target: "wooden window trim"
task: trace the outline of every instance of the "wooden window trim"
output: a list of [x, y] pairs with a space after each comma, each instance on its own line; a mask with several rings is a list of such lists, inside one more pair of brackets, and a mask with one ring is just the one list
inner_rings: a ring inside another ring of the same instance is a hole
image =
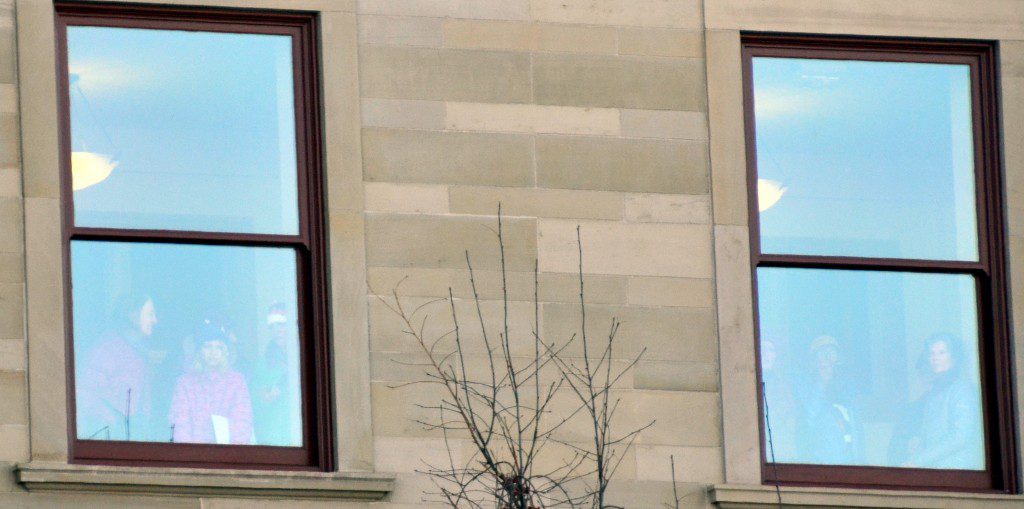
[[[326, 231], [324, 214], [318, 40], [318, 20], [315, 14], [302, 12], [67, 2], [55, 3], [57, 86], [60, 141], [60, 157], [65, 319], [69, 462], [77, 464], [140, 466], [333, 471], [335, 466], [329, 331], [328, 284], [326, 258]], [[300, 226], [299, 235], [285, 235], [75, 227], [69, 162], [71, 149], [67, 30], [68, 25], [287, 35], [292, 37], [296, 128], [298, 195]], [[288, 247], [296, 250], [299, 270], [298, 317], [302, 380], [303, 447], [286, 447], [81, 440], [77, 438], [74, 381], [74, 361], [70, 245], [72, 240], [172, 243], [180, 244]]]
[[[744, 33], [740, 36], [742, 55], [749, 225], [759, 420], [762, 479], [764, 483], [797, 486], [818, 486], [1018, 493], [1016, 440], [1011, 348], [1007, 302], [1005, 228], [999, 131], [998, 78], [996, 43], [977, 41]], [[765, 440], [756, 271], [758, 267], [789, 267], [971, 274], [978, 280], [982, 389], [986, 438], [987, 470], [980, 471], [880, 467], [786, 464], [769, 462]], [[762, 56], [966, 64], [971, 67], [972, 118], [974, 141], [979, 262], [964, 262], [883, 258], [761, 254], [760, 247], [754, 112], [752, 58]]]

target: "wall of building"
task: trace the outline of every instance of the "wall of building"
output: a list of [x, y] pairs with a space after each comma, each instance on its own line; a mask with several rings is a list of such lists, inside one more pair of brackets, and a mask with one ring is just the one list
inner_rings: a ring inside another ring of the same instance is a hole
[[[19, 96], [17, 59], [37, 50], [17, 47], [16, 22], [30, 17], [15, 10], [49, 0], [0, 1], [0, 507], [91, 507], [216, 508], [423, 507], [422, 492], [431, 484], [416, 472], [421, 460], [446, 462], [445, 439], [413, 422], [436, 394], [428, 385], [395, 386], [420, 376], [405, 364], [423, 359], [379, 299], [405, 277], [399, 291], [410, 305], [446, 296], [449, 286], [466, 310], [471, 305], [464, 250], [473, 256], [486, 318], [497, 324], [501, 310], [497, 244], [493, 231], [501, 202], [506, 234], [513, 334], [528, 337], [533, 323], [532, 266], [539, 263], [541, 332], [551, 338], [566, 338], [578, 328], [576, 226], [581, 226], [590, 328], [603, 333], [612, 316], [621, 319], [619, 366], [646, 346], [646, 355], [622, 384], [622, 429], [657, 420], [626, 457], [615, 479], [613, 502], [630, 507], [658, 507], [672, 499], [670, 456], [674, 456], [683, 507], [707, 507], [711, 484], [759, 482], [739, 55], [739, 30], [754, 30], [1001, 39], [1004, 133], [1013, 287], [1020, 294], [1024, 269], [1024, 6], [1017, 0], [909, 0], [898, 2], [840, 0], [363, 0], [355, 1], [191, 0], [176, 3], [290, 8], [331, 4], [323, 24], [341, 43], [323, 49], [332, 260], [335, 319], [339, 432], [342, 467], [396, 473], [396, 489], [385, 502], [353, 503], [102, 494], [29, 494], [13, 480], [12, 466], [32, 460], [60, 460], [61, 445], [48, 415], [64, 416], [63, 397], [29, 399], [29, 380], [39, 388], [58, 382], [63, 367], [29, 374], [29, 366], [63, 356], [58, 342], [36, 343], [36, 336], [58, 337], [60, 288], [24, 283], [33, 266], [52, 267], [61, 256], [42, 248], [60, 229], [53, 219], [55, 185], [22, 174], [22, 150], [40, 161], [51, 160], [21, 126], [19, 113], [45, 117], [51, 111]], [[1016, 330], [1022, 330], [1023, 295], [1013, 301]], [[441, 331], [444, 306], [432, 312]], [[571, 439], [583, 440], [582, 430], [569, 430]]]

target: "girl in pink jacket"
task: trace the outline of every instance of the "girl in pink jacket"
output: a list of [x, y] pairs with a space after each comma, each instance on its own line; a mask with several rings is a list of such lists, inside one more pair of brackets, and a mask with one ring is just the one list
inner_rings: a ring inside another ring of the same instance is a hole
[[195, 337], [200, 350], [195, 370], [187, 372], [177, 380], [169, 416], [173, 430], [174, 442], [193, 443], [241, 444], [253, 444], [252, 411], [250, 396], [244, 375], [230, 367], [227, 334], [223, 329], [206, 320]]

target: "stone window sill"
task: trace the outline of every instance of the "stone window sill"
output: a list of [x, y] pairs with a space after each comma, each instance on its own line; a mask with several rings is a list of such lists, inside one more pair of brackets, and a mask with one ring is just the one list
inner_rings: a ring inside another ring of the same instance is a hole
[[[968, 507], [973, 509], [1018, 508], [1024, 509], [1024, 496], [1015, 495], [941, 492], [920, 492], [910, 491], [796, 487], [785, 486], [780, 488], [783, 507], [890, 508], [933, 509], [950, 509]], [[709, 490], [709, 500], [717, 507], [724, 509], [767, 509], [780, 507], [775, 487], [770, 485], [730, 485], [713, 485]]]
[[394, 477], [384, 474], [357, 472], [306, 472], [137, 467], [77, 465], [42, 462], [32, 462], [15, 467], [15, 474], [19, 483], [29, 491], [83, 491], [113, 493], [136, 493], [202, 496], [251, 496], [263, 498], [296, 498], [380, 500], [393, 490]]

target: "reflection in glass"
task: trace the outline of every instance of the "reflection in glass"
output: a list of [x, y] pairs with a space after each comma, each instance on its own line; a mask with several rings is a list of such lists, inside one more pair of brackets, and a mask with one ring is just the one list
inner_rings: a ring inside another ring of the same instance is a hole
[[961, 65], [756, 57], [753, 61], [753, 74], [758, 178], [786, 189], [785, 194], [768, 194], [778, 202], [768, 207], [759, 203], [761, 248], [763, 253], [960, 260], [978, 260], [969, 66]]
[[77, 434], [78, 439], [302, 446], [302, 427], [298, 327], [296, 322], [297, 284], [296, 254], [292, 249], [276, 248], [77, 241], [71, 242]]
[[295, 120], [291, 38], [283, 35], [242, 34], [82, 26], [68, 27], [68, 56], [71, 115], [72, 175], [76, 226], [211, 231], [278, 234], [297, 234], [298, 227]]
[[978, 351], [978, 331], [975, 280], [967, 275], [773, 268], [757, 269], [761, 345], [761, 368], [767, 417], [772, 441], [765, 440], [768, 461], [790, 463], [984, 470], [985, 462]]

